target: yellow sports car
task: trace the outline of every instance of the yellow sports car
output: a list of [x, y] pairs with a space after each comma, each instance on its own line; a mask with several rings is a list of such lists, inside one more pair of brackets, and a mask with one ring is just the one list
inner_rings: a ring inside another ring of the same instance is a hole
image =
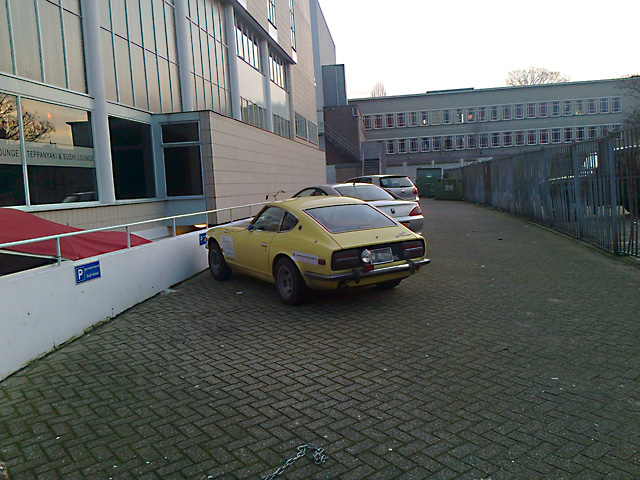
[[425, 258], [425, 240], [374, 207], [358, 199], [346, 197], [303, 197], [269, 203], [252, 220], [213, 227], [206, 233], [210, 272], [216, 280], [227, 280], [233, 270], [275, 283], [280, 300], [294, 306], [305, 299], [309, 290], [323, 290], [372, 285], [391, 289], [431, 260]]

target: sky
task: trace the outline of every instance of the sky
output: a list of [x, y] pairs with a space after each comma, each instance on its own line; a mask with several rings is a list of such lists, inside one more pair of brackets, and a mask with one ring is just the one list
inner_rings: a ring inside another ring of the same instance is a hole
[[387, 95], [405, 95], [445, 89], [502, 87], [510, 71], [532, 67], [541, 67], [568, 75], [571, 81], [607, 79], [640, 72], [638, 21], [640, 17], [640, 0], [534, 0], [318, 0], [336, 46], [336, 63], [345, 65], [347, 98], [369, 97], [376, 82], [383, 82]]

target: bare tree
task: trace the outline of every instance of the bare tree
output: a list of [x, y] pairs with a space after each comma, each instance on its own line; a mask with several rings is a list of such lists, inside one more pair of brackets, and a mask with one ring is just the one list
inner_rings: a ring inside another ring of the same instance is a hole
[[384, 84], [380, 81], [378, 81], [374, 86], [371, 92], [371, 96], [374, 97], [382, 97], [386, 96], [386, 92], [384, 86]]
[[505, 82], [507, 86], [534, 85], [542, 84], [561, 83], [567, 82], [571, 79], [568, 76], [556, 71], [551, 71], [541, 67], [530, 67], [527, 69], [520, 69], [509, 72]]
[[619, 88], [623, 90], [625, 94], [633, 100], [626, 111], [625, 120], [625, 126], [630, 127], [636, 127], [640, 126], [640, 72], [623, 76], [620, 80], [619, 84]]
[[[20, 140], [16, 101], [14, 96], [6, 94], [0, 94], [0, 138], [11, 140]], [[33, 142], [40, 139], [45, 139], [50, 136], [55, 130], [54, 125], [49, 121], [40, 119], [36, 114], [26, 111], [24, 111], [22, 116], [24, 140], [28, 142]]]

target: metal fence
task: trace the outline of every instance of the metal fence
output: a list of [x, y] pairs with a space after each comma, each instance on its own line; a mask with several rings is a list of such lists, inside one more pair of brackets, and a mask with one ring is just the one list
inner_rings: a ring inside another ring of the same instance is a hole
[[499, 210], [527, 218], [593, 244], [614, 254], [639, 256], [640, 167], [640, 128], [614, 133], [604, 138], [563, 146], [545, 148], [503, 159], [475, 163], [447, 171], [447, 176], [461, 178], [464, 200], [493, 207]]

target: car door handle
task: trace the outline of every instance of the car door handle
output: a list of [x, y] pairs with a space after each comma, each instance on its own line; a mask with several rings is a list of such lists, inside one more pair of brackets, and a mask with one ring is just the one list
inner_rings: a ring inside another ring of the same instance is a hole
[[268, 247], [268, 244], [264, 242], [263, 242], [260, 244], [264, 247]]

